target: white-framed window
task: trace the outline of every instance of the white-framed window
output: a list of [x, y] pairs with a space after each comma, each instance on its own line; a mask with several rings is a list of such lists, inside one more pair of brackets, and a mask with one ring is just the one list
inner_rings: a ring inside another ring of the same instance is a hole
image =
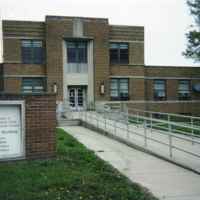
[[23, 78], [22, 81], [21, 89], [22, 93], [40, 93], [44, 92], [46, 87], [45, 80], [44, 78]]
[[179, 100], [190, 100], [191, 98], [191, 88], [190, 90], [191, 85], [190, 80], [179, 80], [178, 91], [178, 96]]
[[158, 100], [163, 101], [161, 100], [166, 100], [166, 81], [164, 80], [154, 80], [154, 100]]
[[110, 92], [111, 100], [129, 100], [129, 79], [125, 78], [112, 78], [110, 82]]
[[87, 42], [85, 41], [70, 41], [68, 42], [67, 43], [67, 62], [70, 63], [87, 63]]
[[44, 45], [42, 40], [22, 40], [21, 43], [21, 48], [22, 62], [25, 64], [44, 64], [45, 62], [45, 52]]
[[128, 64], [129, 62], [129, 44], [127, 43], [112, 42], [111, 44], [110, 42], [110, 64]]

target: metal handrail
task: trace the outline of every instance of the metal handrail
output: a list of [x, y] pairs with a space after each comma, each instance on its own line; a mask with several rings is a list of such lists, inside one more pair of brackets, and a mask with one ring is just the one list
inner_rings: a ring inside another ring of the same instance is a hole
[[130, 108], [127, 109], [132, 110], [145, 113], [156, 114], [164, 115], [177, 116], [181, 118], [191, 118], [200, 120], [200, 117], [195, 116], [191, 116], [179, 114], [171, 113], [161, 112], [151, 111], [138, 109]]
[[[173, 145], [169, 141], [169, 144], [163, 142], [158, 140], [151, 137], [148, 137], [142, 134], [136, 133], [136, 132], [129, 129], [128, 132], [131, 133], [135, 134], [144, 138], [147, 140], [151, 140], [153, 141], [169, 147], [170, 149], [170, 157], [172, 157], [172, 149], [175, 149], [191, 155], [196, 157], [200, 158], [200, 155], [186, 150], [177, 146]], [[128, 131], [127, 130], [127, 126], [126, 128], [122, 128], [122, 127], [116, 125], [117, 123], [115, 123], [114, 122], [115, 126], [113, 126], [113, 123], [110, 123], [107, 120], [106, 122], [106, 117], [108, 120], [108, 115], [104, 114], [102, 117], [103, 120], [101, 120], [101, 118], [97, 116], [97, 113], [85, 112], [86, 116], [85, 120], [87, 123], [91, 123], [92, 120], [88, 120], [89, 118], [94, 119], [99, 122], [104, 122], [106, 127], [106, 124], [112, 126], [116, 129], [120, 129]], [[195, 143], [200, 145], [200, 142], [199, 142], [195, 140], [191, 140], [190, 138], [186, 138], [180, 137], [174, 134], [168, 133], [169, 138], [173, 139], [172, 138], [174, 137], [178, 139], [180, 139], [186, 141]], [[115, 122], [117, 121], [117, 122], [119, 121], [111, 119]], [[98, 115], [100, 115], [99, 113]], [[126, 125], [125, 123], [124, 125]], [[129, 124], [130, 126], [130, 123]]]

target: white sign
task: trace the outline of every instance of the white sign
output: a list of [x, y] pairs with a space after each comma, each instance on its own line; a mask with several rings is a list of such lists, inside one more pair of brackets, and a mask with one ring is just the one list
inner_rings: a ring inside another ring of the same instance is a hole
[[22, 130], [22, 110], [20, 105], [5, 105], [0, 103], [0, 159], [6, 159], [13, 158], [22, 157], [24, 153], [24, 148]]

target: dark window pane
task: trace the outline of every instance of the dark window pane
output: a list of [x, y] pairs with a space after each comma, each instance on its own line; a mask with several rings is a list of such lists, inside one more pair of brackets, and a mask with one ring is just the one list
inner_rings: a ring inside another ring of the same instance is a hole
[[35, 64], [39, 64], [43, 63], [44, 57], [44, 52], [43, 48], [41, 48], [37, 47], [38, 48], [34, 47], [36, 48], [33, 48], [33, 59]]
[[128, 49], [120, 49], [120, 63], [123, 64], [128, 64], [129, 62], [129, 56]]
[[68, 63], [87, 63], [87, 43], [85, 42], [67, 42], [67, 57]]
[[28, 63], [26, 64], [32, 63], [32, 48], [28, 47], [22, 47], [22, 62], [24, 63]]
[[129, 62], [129, 55], [128, 44], [126, 43], [110, 43], [110, 63], [113, 64], [128, 64]]
[[118, 49], [110, 49], [110, 63], [113, 64], [118, 64], [119, 62], [119, 53]]
[[81, 63], [87, 63], [87, 44], [85, 43], [79, 43], [78, 46], [78, 62]]
[[22, 57], [22, 61], [23, 63], [32, 64], [43, 64], [44, 62], [45, 57], [44, 56], [45, 48], [44, 50], [42, 41], [38, 40], [23, 40], [21, 46], [22, 44], [21, 53]]

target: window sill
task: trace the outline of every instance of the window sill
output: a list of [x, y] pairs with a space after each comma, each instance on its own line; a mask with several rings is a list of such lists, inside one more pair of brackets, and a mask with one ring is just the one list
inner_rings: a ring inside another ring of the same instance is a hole
[[129, 101], [130, 99], [129, 98], [125, 99], [121, 98], [123, 99], [119, 98], [110, 98], [111, 101]]
[[122, 67], [120, 66], [124, 67], [122, 66], [133, 67], [137, 67], [139, 66], [142, 67], [140, 66], [144, 67], [144, 64], [111, 64], [110, 62], [110, 67]]

